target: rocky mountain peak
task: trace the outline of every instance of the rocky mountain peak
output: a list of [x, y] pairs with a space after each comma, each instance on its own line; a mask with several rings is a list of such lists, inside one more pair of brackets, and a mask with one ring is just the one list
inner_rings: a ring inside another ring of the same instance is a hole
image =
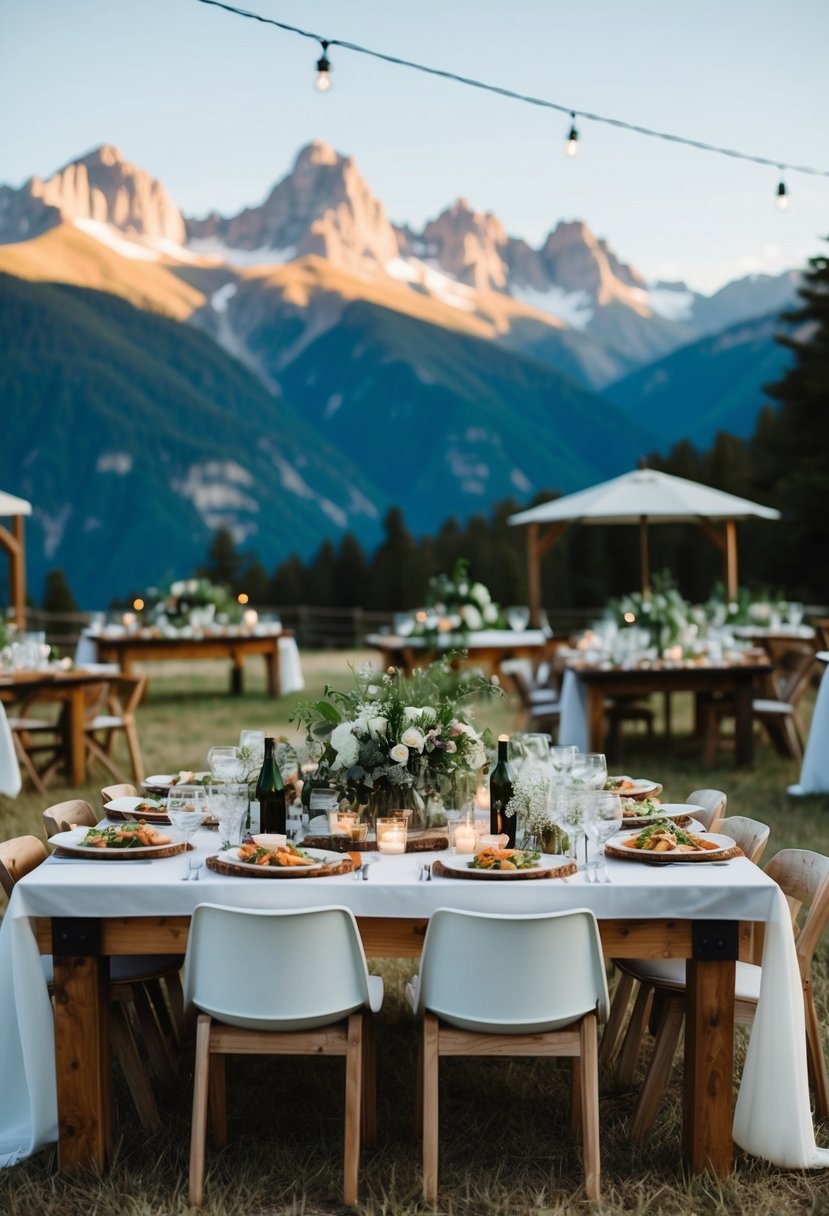
[[460, 198], [424, 227], [422, 238], [427, 252], [435, 258], [446, 273], [478, 289], [491, 289], [504, 290], [507, 284], [508, 268], [502, 253], [508, 242], [508, 237], [500, 221], [492, 214], [473, 210], [466, 199]]
[[630, 289], [645, 287], [644, 280], [634, 269], [620, 262], [605, 240], [597, 238], [584, 221], [561, 221], [548, 236], [540, 252], [540, 256], [552, 280], [565, 291], [572, 292], [584, 291], [600, 305], [607, 304], [614, 299], [630, 295]]

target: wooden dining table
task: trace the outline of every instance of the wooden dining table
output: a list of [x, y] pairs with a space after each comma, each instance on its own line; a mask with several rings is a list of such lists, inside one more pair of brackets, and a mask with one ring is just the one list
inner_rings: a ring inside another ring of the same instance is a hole
[[118, 663], [123, 675], [133, 675], [135, 664], [151, 661], [182, 661], [212, 659], [229, 659], [231, 663], [230, 693], [239, 696], [244, 689], [244, 664], [249, 656], [262, 656], [265, 665], [268, 696], [276, 698], [281, 695], [279, 638], [293, 637], [293, 631], [265, 633], [245, 633], [219, 629], [196, 634], [163, 635], [154, 630], [144, 630], [133, 633], [114, 634], [100, 633], [94, 637], [98, 663]]
[[[380, 859], [367, 883], [345, 876], [297, 882], [229, 877], [205, 871], [199, 884], [180, 882], [181, 857], [133, 866], [126, 862], [51, 860], [17, 884], [7, 916], [29, 916], [40, 951], [54, 955], [54, 1025], [60, 1170], [104, 1166], [110, 1146], [110, 1079], [107, 976], [112, 955], [184, 953], [193, 909], [200, 901], [278, 908], [313, 906], [324, 900], [352, 908], [368, 957], [416, 958], [420, 954], [429, 917], [440, 905], [477, 910], [539, 911], [588, 906], [596, 912], [606, 958], [687, 958], [688, 993], [682, 1156], [689, 1169], [726, 1175], [732, 1167], [733, 996], [741, 921], [766, 919], [772, 883], [755, 867], [738, 871], [708, 867], [705, 875], [686, 876], [687, 866], [657, 870], [610, 861], [615, 882], [608, 887], [585, 883], [583, 874], [567, 881], [502, 884], [419, 879], [421, 861], [432, 854]], [[735, 900], [729, 880], [740, 877], [742, 902]], [[215, 839], [199, 834], [198, 848], [215, 849]], [[749, 868], [744, 858], [730, 864]]]
[[408, 675], [417, 666], [423, 666], [450, 652], [456, 656], [464, 653], [464, 659], [453, 658], [453, 663], [461, 662], [481, 668], [496, 675], [504, 659], [527, 658], [536, 663], [550, 657], [559, 642], [550, 638], [543, 630], [518, 630], [483, 630], [478, 632], [416, 636], [388, 634], [371, 634], [365, 638], [366, 645], [381, 652], [383, 666], [395, 666]]
[[107, 677], [101, 673], [82, 669], [62, 671], [49, 668], [42, 671], [18, 671], [0, 676], [0, 697], [7, 709], [14, 714], [27, 716], [30, 705], [44, 703], [57, 703], [60, 707], [56, 720], [57, 745], [70, 783], [76, 787], [84, 786], [87, 776], [87, 752], [85, 734], [86, 708], [93, 691], [107, 683]]

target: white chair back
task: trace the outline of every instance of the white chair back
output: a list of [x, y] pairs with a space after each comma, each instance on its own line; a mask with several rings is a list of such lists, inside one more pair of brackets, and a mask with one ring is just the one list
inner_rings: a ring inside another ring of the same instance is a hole
[[607, 1014], [608, 992], [598, 927], [593, 913], [586, 909], [535, 915], [499, 915], [440, 909], [431, 916], [426, 935], [414, 1005], [416, 1014], [428, 1009], [449, 1024], [468, 1030], [506, 1034], [538, 1033], [563, 1027], [595, 1009], [602, 1020]]
[[285, 911], [243, 909], [202, 903], [193, 913], [184, 967], [185, 1007], [194, 1007], [229, 1025], [259, 1030], [284, 1031], [307, 1029], [329, 1024], [371, 1002], [365, 956], [354, 917], [346, 907], [332, 907]]

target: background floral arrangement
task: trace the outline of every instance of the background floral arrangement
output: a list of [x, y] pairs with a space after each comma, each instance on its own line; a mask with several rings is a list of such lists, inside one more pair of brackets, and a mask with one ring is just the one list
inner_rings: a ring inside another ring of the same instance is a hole
[[445, 658], [407, 677], [394, 667], [381, 674], [369, 666], [355, 672], [355, 687], [347, 692], [326, 686], [323, 700], [302, 703], [292, 713], [292, 721], [302, 722], [307, 729], [309, 750], [318, 753], [317, 777], [334, 782], [341, 797], [360, 804], [367, 804], [375, 793], [396, 794], [402, 807], [404, 790], [428, 794], [441, 788], [441, 783], [458, 771], [479, 771], [487, 762], [488, 731], [481, 734], [472, 726], [468, 700], [484, 694], [500, 695], [500, 690], [478, 672], [453, 672]]
[[214, 584], [204, 577], [173, 581], [166, 592], [151, 589], [144, 595], [146, 619], [160, 623], [164, 621], [177, 626], [190, 624], [193, 611], [205, 618], [218, 619], [221, 623], [236, 624], [242, 620], [242, 607], [228, 588]]
[[430, 579], [427, 592], [425, 613], [419, 614], [413, 633], [418, 634], [446, 632], [475, 632], [485, 628], [501, 629], [507, 625], [501, 607], [493, 601], [490, 593], [484, 584], [469, 579], [467, 559], [461, 558], [456, 562], [451, 575], [443, 573]]

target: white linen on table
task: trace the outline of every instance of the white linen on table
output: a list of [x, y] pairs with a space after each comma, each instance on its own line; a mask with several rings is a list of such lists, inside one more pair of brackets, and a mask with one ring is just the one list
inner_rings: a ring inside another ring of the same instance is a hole
[[582, 752], [588, 752], [587, 692], [584, 684], [573, 669], [568, 667], [564, 673], [560, 697], [560, 715], [558, 735], [558, 743], [562, 745], [574, 745]]
[[[581, 873], [563, 881], [534, 882], [450, 879], [417, 882], [420, 867], [440, 854], [419, 854], [376, 860], [367, 883], [348, 875], [315, 881], [265, 880], [217, 875], [205, 869], [198, 884], [180, 882], [184, 861], [180, 856], [151, 862], [50, 859], [16, 885], [0, 931], [0, 1140], [0, 1164], [11, 1164], [56, 1139], [56, 1099], [51, 1014], [30, 916], [187, 915], [202, 901], [245, 907], [302, 908], [324, 903], [347, 905], [356, 916], [427, 917], [444, 906], [480, 911], [533, 912], [589, 906], [598, 917], [721, 919], [772, 921], [780, 917], [779, 889], [760, 869], [739, 858], [727, 866], [673, 866], [666, 870], [610, 859], [611, 884], [590, 885]], [[811, 1168], [824, 1163], [815, 1150], [808, 1104], [801, 991], [792, 935], [778, 928], [766, 936], [762, 993], [743, 1079], [747, 1097], [741, 1100], [734, 1134], [744, 1149], [787, 1167]], [[216, 849], [216, 835], [203, 830], [196, 837], [197, 848], [206, 854]], [[768, 1095], [761, 1120], [753, 1108], [759, 1095]], [[763, 1049], [767, 1035], [773, 1035], [774, 1050]]]
[[[823, 674], [819, 688], [802, 763], [800, 779], [798, 783], [788, 788], [789, 795], [829, 794], [829, 665]], [[815, 656], [825, 663], [829, 663], [829, 652], [823, 650]]]
[[21, 775], [12, 737], [4, 706], [0, 702], [0, 794], [10, 797], [16, 797], [21, 788]]

